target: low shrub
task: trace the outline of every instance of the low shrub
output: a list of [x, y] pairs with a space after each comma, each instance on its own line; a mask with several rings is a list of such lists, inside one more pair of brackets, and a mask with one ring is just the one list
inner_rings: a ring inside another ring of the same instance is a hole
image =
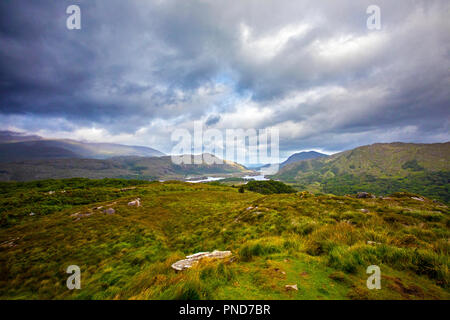
[[247, 190], [263, 194], [275, 194], [292, 193], [296, 193], [297, 191], [293, 188], [279, 181], [269, 180], [267, 181], [251, 181], [246, 184], [243, 188], [247, 189]]

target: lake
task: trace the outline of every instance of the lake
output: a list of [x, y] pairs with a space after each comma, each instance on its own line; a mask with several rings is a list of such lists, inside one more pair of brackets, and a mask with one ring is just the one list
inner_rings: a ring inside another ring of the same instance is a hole
[[243, 179], [248, 180], [262, 181], [266, 181], [270, 179], [265, 178], [265, 176], [264, 175], [248, 176], [249, 175], [245, 176], [244, 175]]
[[[207, 178], [195, 180], [185, 180], [185, 182], [194, 183], [196, 183], [209, 182], [222, 180], [227, 178], [225, 177], [207, 177]], [[265, 181], [269, 180], [263, 175], [256, 175], [252, 176], [248, 175], [243, 177], [242, 178], [246, 180]]]
[[194, 183], [208, 182], [221, 180], [226, 178], [224, 177], [207, 177], [206, 179], [196, 180], [185, 180], [185, 182]]

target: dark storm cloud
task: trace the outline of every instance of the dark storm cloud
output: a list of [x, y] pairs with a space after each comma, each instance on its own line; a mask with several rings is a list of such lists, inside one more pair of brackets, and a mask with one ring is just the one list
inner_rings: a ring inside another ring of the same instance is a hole
[[205, 123], [206, 126], [212, 126], [216, 124], [220, 121], [221, 118], [220, 115], [212, 115], [208, 117]]
[[[194, 120], [202, 120], [207, 126], [258, 127], [276, 126], [280, 128], [282, 150], [288, 151], [312, 148], [339, 150], [371, 142], [401, 140], [430, 142], [448, 139], [450, 99], [450, 40], [448, 16], [449, 2], [444, 0], [426, 1], [376, 1], [381, 8], [382, 31], [368, 31], [366, 25], [366, 8], [374, 1], [247, 1], [232, 3], [228, 1], [117, 1], [35, 1], [17, 0], [0, 2], [0, 125], [29, 131], [42, 123], [41, 130], [73, 132], [81, 128], [102, 128], [111, 135], [142, 133], [167, 145], [167, 138], [174, 127], [189, 127]], [[66, 7], [72, 4], [79, 4], [82, 12], [82, 30], [66, 30]], [[254, 115], [244, 111], [251, 107], [255, 108]], [[142, 135], [136, 141], [146, 141]]]

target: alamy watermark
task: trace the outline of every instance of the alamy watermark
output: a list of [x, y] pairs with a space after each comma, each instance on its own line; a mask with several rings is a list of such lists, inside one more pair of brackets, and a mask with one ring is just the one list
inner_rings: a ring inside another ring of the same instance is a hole
[[77, 289], [81, 289], [81, 271], [79, 266], [75, 265], [71, 265], [67, 268], [66, 273], [71, 274], [68, 278], [66, 282], [67, 288], [70, 290]]
[[366, 282], [367, 288], [370, 290], [377, 289], [381, 289], [381, 271], [379, 266], [375, 265], [372, 265], [367, 267], [366, 272], [367, 274], [371, 274], [368, 278]]
[[370, 15], [367, 19], [366, 23], [367, 27], [367, 29], [372, 30], [381, 30], [381, 10], [379, 6], [375, 5], [371, 5], [367, 7], [366, 12], [366, 13]]
[[200, 121], [194, 122], [193, 135], [188, 129], [176, 129], [171, 136], [171, 140], [176, 143], [172, 150], [172, 162], [177, 165], [204, 164], [210, 165], [217, 164], [223, 164], [224, 159], [242, 164], [253, 165], [268, 164], [260, 170], [262, 174], [274, 174], [278, 172], [279, 166], [279, 131], [277, 128], [257, 129], [227, 129], [223, 131], [216, 129], [205, 129]]
[[69, 14], [69, 15], [66, 21], [66, 25], [67, 29], [72, 30], [77, 30], [81, 29], [81, 10], [79, 6], [77, 5], [71, 5], [66, 9], [66, 13]]

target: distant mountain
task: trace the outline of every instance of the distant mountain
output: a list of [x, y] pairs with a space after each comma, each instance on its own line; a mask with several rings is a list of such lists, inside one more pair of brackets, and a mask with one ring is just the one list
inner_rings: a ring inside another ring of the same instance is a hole
[[4, 131], [0, 136], [0, 162], [8, 162], [32, 160], [55, 159], [78, 158], [101, 159], [106, 159], [119, 156], [137, 156], [146, 157], [165, 156], [162, 152], [151, 148], [138, 146], [131, 146], [109, 143], [90, 143], [67, 139], [44, 139], [38, 136], [27, 136]]
[[215, 175], [223, 175], [237, 173], [252, 173], [253, 171], [248, 170], [243, 166], [234, 162], [226, 161], [220, 164], [208, 164], [204, 162], [200, 164], [186, 164], [178, 165], [172, 162], [171, 156], [164, 156], [162, 157], [119, 157], [101, 160], [97, 159], [82, 159], [78, 158], [64, 159], [31, 160], [6, 163], [0, 163], [0, 181], [27, 181], [47, 179], [56, 179], [80, 177], [97, 179], [104, 178], [117, 178], [136, 179], [155, 180], [182, 179], [192, 176]]
[[365, 191], [381, 194], [386, 194], [398, 191], [407, 191], [420, 193], [424, 195], [436, 197], [450, 202], [450, 142], [445, 143], [427, 144], [398, 143], [376, 144], [361, 147], [326, 157], [290, 163], [283, 167], [273, 178], [295, 185], [299, 190], [306, 189], [312, 191], [339, 194], [344, 194]]
[[[309, 151], [305, 152], [301, 152], [293, 154], [286, 160], [278, 165], [280, 169], [289, 164], [294, 162], [306, 160], [313, 159], [321, 157], [327, 157], [328, 155], [313, 151]], [[258, 165], [247, 166], [247, 168], [260, 171], [271, 166], [270, 164], [256, 164]]]
[[16, 142], [31, 141], [40, 140], [43, 138], [42, 137], [35, 135], [27, 135], [23, 133], [21, 133], [10, 131], [0, 131], [0, 143], [7, 143]]
[[327, 157], [328, 155], [313, 151], [309, 151], [307, 152], [302, 152], [293, 154], [286, 160], [280, 164], [281, 168], [291, 163], [304, 160], [314, 159], [323, 157]]

